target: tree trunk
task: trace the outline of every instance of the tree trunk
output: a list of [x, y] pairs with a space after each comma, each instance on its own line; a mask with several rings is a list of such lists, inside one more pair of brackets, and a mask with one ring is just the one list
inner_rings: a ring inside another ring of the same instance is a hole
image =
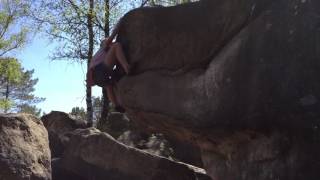
[[[106, 119], [108, 115], [109, 111], [109, 101], [106, 90], [103, 87], [102, 89], [102, 99], [103, 103], [102, 107], [100, 120], [104, 122]], [[109, 13], [109, 0], [105, 0], [105, 16], [104, 29], [105, 37], [108, 37], [110, 34], [110, 30], [109, 23], [110, 25], [109, 16], [110, 18]]]
[[9, 92], [10, 94], [9, 87], [9, 79], [7, 79], [7, 82], [5, 96], [5, 102], [4, 113], [7, 113], [9, 109], [9, 104], [8, 106], [9, 98]]
[[110, 34], [110, 26], [109, 28], [110, 23], [109, 16], [110, 18], [110, 14], [109, 10], [110, 12], [109, 0], [105, 0], [105, 16], [104, 29], [105, 37], [108, 37]]
[[[87, 62], [87, 68], [89, 69], [90, 62], [92, 58], [93, 54], [94, 41], [93, 24], [93, 16], [94, 0], [89, 0], [89, 11], [87, 15], [87, 25], [89, 37], [88, 57]], [[93, 123], [93, 115], [92, 100], [92, 96], [91, 85], [90, 87], [87, 83], [86, 88], [86, 93], [87, 111], [87, 116], [88, 126], [91, 127], [92, 127]]]

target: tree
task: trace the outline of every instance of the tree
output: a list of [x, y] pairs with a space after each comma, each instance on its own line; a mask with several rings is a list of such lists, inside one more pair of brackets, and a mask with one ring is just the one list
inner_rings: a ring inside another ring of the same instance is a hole
[[70, 114], [74, 116], [78, 119], [85, 120], [86, 118], [86, 112], [84, 108], [82, 107], [75, 107], [71, 110]]
[[[100, 41], [109, 35], [110, 26], [110, 22], [116, 22], [114, 19], [118, 17], [120, 9], [118, 5], [124, 2], [128, 5], [128, 1], [132, 3], [134, 1], [122, 0], [91, 0], [87, 1], [81, 0], [76, 1], [74, 0], [41, 0], [34, 4], [30, 15], [37, 24], [42, 26], [47, 35], [53, 40], [58, 41], [60, 45], [51, 56], [52, 59], [76, 60], [77, 62], [86, 63], [88, 68], [94, 51], [100, 45]], [[91, 87], [87, 86], [86, 87], [87, 118], [89, 125], [92, 125], [93, 119], [93, 113], [91, 97]], [[104, 97], [104, 111], [101, 111], [104, 117], [107, 113], [107, 105], [110, 102]]]
[[[35, 6], [34, 12], [32, 16], [35, 21], [42, 26], [47, 35], [53, 40], [60, 42], [61, 46], [59, 46], [51, 56], [52, 59], [60, 59], [75, 60], [79, 62], [86, 62], [88, 68], [93, 55], [94, 47], [98, 45], [99, 43], [101, 28], [101, 23], [96, 21], [98, 16], [96, 9], [101, 9], [99, 5], [93, 6], [101, 1], [96, 1], [96, 3], [92, 0], [87, 1], [61, 0], [43, 0]], [[87, 84], [86, 87], [87, 118], [90, 127], [93, 123], [93, 119], [91, 95], [91, 88]]]
[[93, 118], [95, 122], [99, 121], [100, 120], [103, 106], [103, 101], [101, 97], [92, 97], [93, 107]]
[[34, 105], [45, 100], [46, 99], [37, 97], [32, 93], [35, 91], [34, 87], [37, 83], [39, 79], [33, 79], [32, 76], [35, 70], [24, 70], [18, 60], [13, 58], [0, 58], [0, 109], [6, 113], [10, 111], [13, 112], [34, 112], [35, 115], [37, 115], [39, 111]]
[[18, 110], [17, 112], [20, 113], [25, 113], [32, 114], [40, 118], [41, 114], [41, 109], [39, 109], [34, 105], [30, 105], [26, 103], [22, 104], [21, 104], [17, 106]]
[[[102, 98], [100, 97], [92, 97], [93, 107], [93, 122], [95, 122], [94, 124], [99, 121], [101, 117], [102, 103]], [[85, 120], [87, 115], [87, 114], [86, 110], [82, 107], [73, 107], [70, 113], [68, 113], [74, 116], [79, 119]]]
[[[5, 55], [11, 51], [22, 47], [26, 42], [29, 31], [27, 27], [26, 23], [18, 23], [21, 22], [26, 17], [28, 12], [29, 12], [29, 4], [24, 1], [18, 0], [1, 0], [0, 3], [0, 57], [4, 56]], [[19, 29], [15, 27], [19, 24]]]
[[13, 101], [9, 98], [9, 96], [11, 92], [11, 88], [12, 86], [17, 84], [21, 82], [22, 77], [21, 66], [19, 62], [15, 59], [1, 59], [0, 62], [0, 79], [1, 87], [0, 92], [1, 90], [0, 108], [3, 109], [6, 114], [13, 105]]

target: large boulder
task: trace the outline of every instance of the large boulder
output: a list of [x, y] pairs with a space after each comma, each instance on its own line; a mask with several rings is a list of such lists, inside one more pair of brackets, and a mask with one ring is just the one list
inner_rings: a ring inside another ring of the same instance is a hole
[[0, 117], [0, 180], [51, 180], [51, 160], [48, 139], [48, 134], [41, 121], [32, 115], [24, 114], [1, 114]]
[[158, 156], [153, 155], [137, 149], [129, 147], [116, 141], [116, 140], [109, 135], [94, 128], [87, 129], [79, 129], [72, 132], [69, 136], [70, 140], [62, 158], [61, 159], [59, 167], [69, 174], [74, 174], [84, 179], [88, 179], [103, 180], [107, 178], [114, 180], [123, 180], [127, 179], [138, 180], [178, 180], [176, 179], [186, 180], [190, 179], [195, 180], [197, 179], [202, 180], [210, 180], [210, 178], [206, 175], [204, 170], [188, 165], [182, 163], [178, 163]]
[[53, 111], [48, 114], [44, 115], [41, 119], [48, 132], [49, 136], [49, 141], [52, 157], [60, 157], [64, 151], [64, 147], [68, 140], [68, 137], [64, 135], [76, 129], [80, 128], [84, 128], [88, 127], [86, 121], [77, 119], [74, 117], [64, 112], [57, 111]]
[[[134, 76], [127, 76], [119, 82], [117, 90], [119, 97], [128, 111], [129, 118], [142, 122], [147, 126], [156, 125], [156, 129], [162, 127], [170, 132], [170, 126], [177, 132], [177, 125], [181, 129], [193, 129], [224, 128], [259, 128], [263, 129], [284, 127], [293, 129], [312, 128], [320, 122], [312, 114], [318, 114], [320, 94], [320, 85], [319, 36], [319, 18], [315, 15], [320, 13], [320, 2], [304, 0], [295, 1], [287, 0], [274, 1], [266, 0], [204, 0], [196, 3], [166, 8], [144, 8], [131, 11], [124, 18], [124, 24], [119, 35], [119, 41], [123, 44], [130, 62], [134, 67], [133, 72]], [[147, 122], [143, 119], [148, 119], [153, 122]]]
[[143, 8], [134, 10], [125, 15], [118, 40], [122, 43], [129, 61], [134, 68], [131, 76], [124, 77], [116, 86], [116, 93], [126, 110], [129, 118], [142, 128], [151, 131], [159, 131], [167, 135], [196, 144], [200, 147], [206, 169], [212, 177], [231, 179], [296, 179], [319, 179], [320, 173], [317, 169], [320, 161], [319, 152], [320, 102], [320, 30], [320, 1], [310, 0], [202, 0], [202, 1], [169, 8]]

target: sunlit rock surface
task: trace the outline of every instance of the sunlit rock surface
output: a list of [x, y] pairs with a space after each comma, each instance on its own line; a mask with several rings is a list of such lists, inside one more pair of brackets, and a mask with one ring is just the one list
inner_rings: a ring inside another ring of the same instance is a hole
[[41, 121], [32, 115], [22, 114], [0, 114], [0, 180], [51, 180], [51, 159], [47, 132]]
[[72, 116], [64, 112], [57, 111], [53, 111], [41, 117], [41, 119], [48, 132], [49, 136], [49, 141], [52, 157], [60, 157], [63, 153], [65, 144], [67, 143], [68, 139], [69, 138], [65, 135], [68, 133], [76, 129], [81, 128], [85, 128], [87, 127], [87, 123], [83, 120], [79, 120]]

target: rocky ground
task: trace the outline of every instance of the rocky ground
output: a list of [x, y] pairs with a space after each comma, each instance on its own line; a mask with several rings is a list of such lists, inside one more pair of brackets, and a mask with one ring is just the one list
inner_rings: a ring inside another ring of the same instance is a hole
[[142, 130], [135, 126], [133, 122], [128, 119], [125, 114], [120, 113], [116, 112], [111, 112], [108, 117], [103, 120], [99, 121], [96, 128], [109, 134], [118, 141], [128, 146], [132, 147], [160, 156], [168, 158], [172, 160], [180, 161], [197, 166], [198, 167], [204, 167], [201, 159], [200, 149], [193, 144], [186, 141], [179, 141], [178, 139], [172, 138], [163, 134], [157, 133], [149, 133]]
[[106, 179], [119, 180], [125, 180], [129, 179], [138, 180], [160, 180], [164, 179], [171, 180], [182, 179], [189, 180], [210, 180], [203, 169], [180, 162], [178, 162], [131, 147], [125, 145], [115, 140], [111, 135], [94, 128], [86, 128], [86, 122], [77, 120], [65, 113], [56, 111], [42, 117], [42, 120], [38, 119], [31, 115], [23, 114], [0, 115], [1, 124], [0, 161], [0, 180], [51, 180], [68, 180], [72, 179], [83, 180], [102, 180]]

